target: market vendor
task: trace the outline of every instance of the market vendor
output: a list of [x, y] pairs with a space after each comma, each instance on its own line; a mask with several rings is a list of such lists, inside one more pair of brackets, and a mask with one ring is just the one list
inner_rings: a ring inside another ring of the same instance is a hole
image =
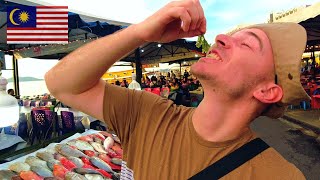
[[[204, 99], [196, 109], [176, 105], [171, 101], [144, 91], [130, 90], [105, 83], [100, 77], [116, 62], [132, 51], [146, 43], [151, 42], [165, 43], [181, 38], [201, 35], [206, 32], [206, 21], [203, 10], [198, 0], [172, 1], [141, 23], [132, 25], [120, 31], [87, 44], [71, 53], [62, 60], [46, 74], [45, 79], [50, 93], [67, 105], [82, 111], [103, 121], [116, 132], [121, 141], [124, 152], [122, 167], [122, 178], [142, 180], [170, 179], [177, 180], [187, 179], [244, 145], [257, 138], [256, 134], [250, 129], [250, 123], [256, 118], [263, 115], [274, 118], [282, 117], [287, 104], [298, 102], [309, 98], [301, 86], [299, 70], [301, 57], [306, 43], [306, 32], [300, 25], [291, 23], [268, 24], [251, 26], [228, 35], [218, 35], [206, 57], [202, 58], [191, 67], [191, 73], [199, 79], [205, 92]], [[268, 148], [222, 177], [222, 179], [304, 179], [303, 174], [292, 164], [287, 161], [274, 148]]]

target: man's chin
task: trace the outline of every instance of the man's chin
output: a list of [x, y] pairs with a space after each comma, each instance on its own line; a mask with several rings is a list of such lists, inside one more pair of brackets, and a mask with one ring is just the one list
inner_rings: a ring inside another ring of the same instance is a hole
[[210, 80], [211, 78], [207, 75], [209, 74], [202, 72], [204, 71], [194, 71], [190, 73], [192, 73], [192, 75], [193, 75], [199, 79], [201, 81], [206, 80]]
[[192, 65], [190, 69], [191, 74], [198, 78], [199, 80], [204, 79], [202, 80], [207, 80], [208, 78], [208, 73], [205, 73], [205, 72], [201, 66], [196, 63]]
[[195, 75], [197, 78], [197, 75], [201, 72], [201, 68], [198, 64], [198, 62], [194, 64], [190, 67], [190, 70], [191, 74]]

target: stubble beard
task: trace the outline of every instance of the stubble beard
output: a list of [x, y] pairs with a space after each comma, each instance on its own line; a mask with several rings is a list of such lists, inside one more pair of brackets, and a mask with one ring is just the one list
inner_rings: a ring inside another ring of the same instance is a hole
[[207, 91], [213, 91], [222, 95], [222, 96], [226, 96], [229, 99], [238, 99], [242, 97], [247, 93], [248, 93], [255, 83], [254, 83], [247, 81], [241, 83], [233, 87], [231, 86], [230, 82], [221, 81], [218, 77], [212, 76], [210, 76], [207, 72], [196, 69], [191, 67], [191, 68], [190, 72], [199, 79], [200, 83], [209, 88], [205, 89]]

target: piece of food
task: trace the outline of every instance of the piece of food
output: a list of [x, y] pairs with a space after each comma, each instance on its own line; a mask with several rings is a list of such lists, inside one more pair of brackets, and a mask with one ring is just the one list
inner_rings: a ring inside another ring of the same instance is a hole
[[38, 166], [42, 167], [49, 168], [47, 165], [47, 162], [40, 159], [34, 156], [30, 156], [26, 158], [25, 162], [31, 166]]
[[113, 171], [109, 164], [100, 159], [101, 158], [96, 157], [92, 157], [89, 159], [92, 164], [100, 169], [102, 169], [108, 172], [113, 172]]
[[35, 172], [36, 174], [42, 177], [53, 177], [53, 175], [52, 171], [47, 168], [43, 167], [35, 166], [31, 166], [31, 171]]
[[10, 165], [9, 168], [11, 170], [15, 172], [20, 173], [22, 171], [29, 171], [30, 169], [30, 165], [26, 163], [21, 162], [17, 162], [15, 163]]
[[10, 170], [0, 170], [0, 179], [3, 180], [11, 180], [12, 177], [16, 176], [16, 173]]
[[71, 148], [69, 145], [65, 144], [59, 144], [55, 146], [55, 148], [57, 151], [58, 152], [63, 155], [67, 157], [73, 156], [74, 157], [89, 157], [80, 151], [76, 149]]
[[108, 151], [114, 144], [114, 139], [111, 137], [107, 137], [104, 142], [103, 145], [106, 151]]
[[75, 146], [78, 150], [84, 151], [85, 150], [89, 150], [94, 151], [94, 149], [88, 142], [80, 140], [73, 140], [66, 143], [69, 145]]
[[35, 173], [31, 171], [23, 171], [21, 172], [20, 173], [20, 177], [24, 180], [43, 180], [44, 178], [39, 176]]
[[90, 143], [95, 150], [100, 153], [103, 153], [107, 154], [107, 152], [102, 145], [102, 144], [95, 142], [90, 142]]

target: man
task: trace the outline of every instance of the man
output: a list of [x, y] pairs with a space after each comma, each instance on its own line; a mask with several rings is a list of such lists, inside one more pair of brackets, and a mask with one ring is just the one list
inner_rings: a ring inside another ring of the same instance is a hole
[[[53, 95], [70, 106], [93, 116], [107, 123], [117, 134], [121, 140], [124, 152], [122, 168], [122, 178], [143, 180], [166, 179], [180, 180], [189, 178], [256, 137], [248, 125], [258, 116], [281, 117], [287, 104], [308, 98], [300, 84], [299, 77], [300, 60], [305, 46], [306, 34], [303, 28], [296, 24], [285, 24], [259, 25], [238, 31], [230, 35], [218, 35], [215, 40], [216, 44], [212, 46], [206, 57], [201, 59], [191, 67], [191, 71], [201, 82], [206, 95], [197, 109], [175, 105], [170, 101], [147, 92], [130, 90], [109, 85], [99, 79], [111, 65], [131, 51], [147, 42], [169, 42], [179, 38], [196, 36], [206, 32], [206, 20], [201, 6], [198, 0], [184, 0], [171, 2], [141, 23], [133, 25], [119, 32], [97, 40], [78, 49], [66, 57], [47, 73], [45, 77], [48, 88]], [[223, 179], [304, 179], [303, 174], [273, 149], [269, 148], [222, 178]]]
[[186, 69], [184, 73], [184, 78], [187, 78], [188, 80], [189, 74]]

